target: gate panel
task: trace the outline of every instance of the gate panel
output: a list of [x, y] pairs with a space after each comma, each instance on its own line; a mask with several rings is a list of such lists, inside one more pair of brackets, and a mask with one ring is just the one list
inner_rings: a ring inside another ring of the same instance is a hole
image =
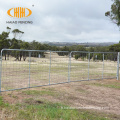
[[1, 64], [0, 73], [1, 81], [0, 83], [1, 91], [5, 91], [19, 89], [33, 87], [46, 85], [62, 83], [70, 82], [75, 81], [90, 80], [97, 79], [101, 79], [108, 78], [106, 79], [114, 78], [118, 77], [119, 65], [119, 63], [117, 68], [117, 57], [118, 53], [109, 53], [111, 52], [105, 53], [89, 52], [77, 51], [73, 51], [70, 53], [67, 51], [53, 51], [33, 50], [27, 50], [7, 49], [3, 49], [1, 52]]
[[11, 51], [7, 50], [3, 50], [2, 53], [2, 66], [1, 81], [1, 89], [2, 91], [14, 89], [25, 88], [27, 88], [29, 84], [29, 63], [28, 61], [29, 57], [28, 52], [24, 51], [17, 51], [15, 50]]

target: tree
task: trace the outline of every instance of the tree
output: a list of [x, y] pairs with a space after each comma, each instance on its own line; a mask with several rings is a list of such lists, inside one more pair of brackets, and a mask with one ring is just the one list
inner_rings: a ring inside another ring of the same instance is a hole
[[25, 32], [23, 32], [18, 29], [14, 29], [12, 32], [14, 36], [14, 38], [17, 38], [17, 36], [19, 40], [20, 39], [24, 33]]
[[112, 5], [111, 6], [111, 11], [107, 11], [105, 14], [105, 16], [109, 17], [113, 23], [117, 24], [118, 28], [120, 25], [120, 0], [111, 0], [114, 1]]
[[[11, 43], [10, 49], [20, 49], [20, 41], [14, 38], [12, 39], [10, 45]], [[13, 56], [17, 59], [15, 60], [19, 60], [20, 54], [20, 52], [18, 51], [12, 51], [12, 56]]]
[[114, 52], [119, 52], [120, 50], [120, 43], [118, 44], [116, 44], [109, 46], [109, 51]]
[[7, 27], [7, 32], [10, 33], [11, 28], [9, 27]]
[[[0, 50], [2, 50], [4, 48], [9, 48], [10, 45], [9, 42], [11, 40], [7, 39], [9, 37], [9, 33], [5, 32], [2, 32], [2, 34], [0, 34]], [[5, 57], [5, 61], [6, 59], [6, 52], [4, 53]]]

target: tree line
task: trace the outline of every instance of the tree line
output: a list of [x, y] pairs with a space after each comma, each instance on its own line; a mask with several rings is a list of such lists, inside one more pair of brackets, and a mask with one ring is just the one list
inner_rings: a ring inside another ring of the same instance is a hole
[[[15, 29], [11, 31], [11, 28], [7, 27], [7, 31], [3, 31], [0, 35], [0, 50], [5, 49], [17, 49], [34, 50], [46, 50], [59, 51], [81, 51], [98, 52], [119, 52], [120, 50], [120, 43], [109, 46], [99, 47], [88, 47], [80, 45], [66, 46], [62, 47], [58, 46], [51, 46], [47, 44], [43, 44], [35, 40], [31, 41], [33, 42], [28, 42], [21, 40], [22, 36], [24, 33], [25, 32], [18, 30], [20, 29]], [[16, 59], [17, 60], [21, 61], [22, 56], [24, 61], [26, 60], [26, 54], [22, 52], [15, 52], [15, 50], [12, 54]], [[68, 53], [64, 53], [64, 52], [63, 53], [59, 52], [58, 55], [62, 56], [64, 55], [68, 55]], [[9, 58], [9, 51], [8, 53], [4, 53], [5, 59], [6, 60], [7, 55]], [[97, 58], [102, 59], [102, 56], [101, 55], [96, 53], [97, 57]], [[77, 59], [81, 56], [80, 54], [76, 54], [75, 57], [75, 59]], [[9, 36], [11, 32], [13, 34], [13, 38], [11, 39], [10, 40]], [[44, 56], [44, 53], [41, 55]], [[86, 57], [86, 55], [82, 56], [85, 57]]]

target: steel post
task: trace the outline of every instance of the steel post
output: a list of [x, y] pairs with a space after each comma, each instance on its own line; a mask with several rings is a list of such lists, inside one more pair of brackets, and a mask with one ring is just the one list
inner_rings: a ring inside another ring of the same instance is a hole
[[88, 81], [89, 79], [89, 74], [90, 62], [90, 53], [88, 53]]
[[49, 86], [50, 84], [50, 79], [51, 67], [51, 50], [50, 52], [50, 61], [49, 72]]
[[68, 82], [70, 82], [70, 76], [71, 64], [71, 56], [72, 52], [69, 53], [69, 57], [68, 68]]
[[104, 53], [103, 55], [103, 68], [102, 75], [102, 79], [104, 79]]
[[119, 80], [119, 65], [120, 57], [120, 53], [118, 51], [117, 62], [117, 80]]
[[29, 52], [29, 89], [30, 87], [30, 80], [31, 68], [31, 52]]
[[1, 50], [1, 54], [0, 63], [1, 64], [0, 67], [0, 94], [1, 92], [1, 86], [2, 74], [2, 54], [3, 50]]

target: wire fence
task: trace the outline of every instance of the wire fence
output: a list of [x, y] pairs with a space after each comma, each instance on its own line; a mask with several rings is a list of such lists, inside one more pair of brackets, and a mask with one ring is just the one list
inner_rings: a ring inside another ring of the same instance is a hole
[[6, 91], [20, 89], [33, 87], [49, 85], [78, 81], [95, 80], [104, 79], [119, 78], [119, 53], [113, 53], [107, 52], [109, 53], [104, 53], [76, 51], [68, 52], [70, 51], [52, 51], [32, 50], [27, 50], [7, 49], [3, 49], [1, 52], [0, 83], [0, 91]]

